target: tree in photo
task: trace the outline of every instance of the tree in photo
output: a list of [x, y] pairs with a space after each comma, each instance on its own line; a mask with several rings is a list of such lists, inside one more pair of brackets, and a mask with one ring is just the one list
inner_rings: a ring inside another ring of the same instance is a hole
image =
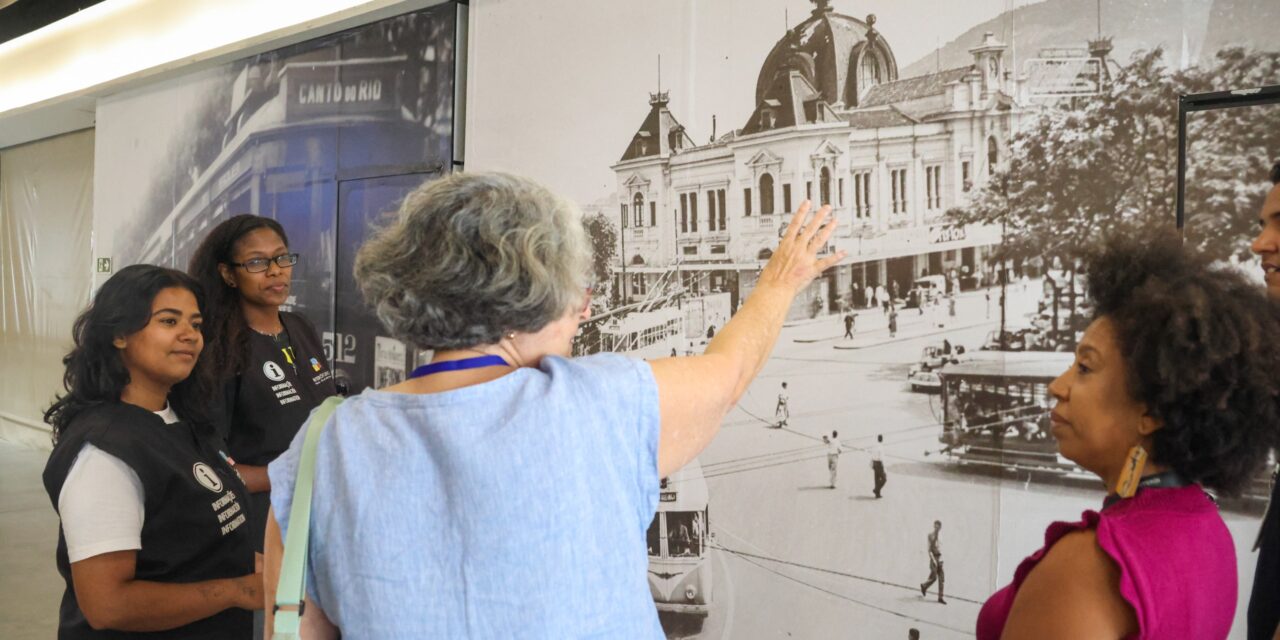
[[[1190, 113], [1188, 117], [1188, 169], [1186, 185], [1186, 237], [1197, 247], [1223, 259], [1249, 256], [1248, 248], [1256, 227], [1256, 216], [1271, 185], [1266, 178], [1271, 165], [1280, 158], [1280, 105], [1261, 105]], [[1280, 52], [1254, 52], [1239, 48], [1226, 48], [1217, 54], [1213, 68], [1205, 71], [1196, 70], [1188, 74], [1187, 87], [1191, 93], [1255, 87], [1276, 83], [1280, 75]]]
[[[1066, 289], [1074, 299], [1076, 264], [1086, 252], [1114, 234], [1140, 235], [1175, 225], [1177, 161], [1177, 112], [1179, 95], [1267, 84], [1280, 74], [1280, 54], [1251, 52], [1235, 48], [1221, 50], [1211, 66], [1176, 72], [1167, 69], [1161, 48], [1137, 53], [1100, 95], [1058, 103], [1026, 117], [1020, 130], [1011, 139], [1008, 159], [966, 204], [947, 213], [960, 224], [1003, 225], [1004, 239], [995, 260], [1043, 260], [1046, 267], [1057, 264], [1067, 273]], [[1188, 187], [1188, 237], [1201, 248], [1223, 258], [1247, 252], [1252, 222], [1267, 187], [1265, 174], [1280, 144], [1280, 106], [1214, 111], [1192, 121]], [[1068, 304], [1073, 327], [1077, 301]]]
[[607, 301], [616, 306], [614, 299], [617, 293], [614, 289], [611, 266], [617, 256], [618, 239], [618, 230], [611, 218], [600, 212], [583, 217], [583, 222], [591, 241], [593, 253], [593, 280], [597, 289], [593, 298], [593, 311], [604, 310]]

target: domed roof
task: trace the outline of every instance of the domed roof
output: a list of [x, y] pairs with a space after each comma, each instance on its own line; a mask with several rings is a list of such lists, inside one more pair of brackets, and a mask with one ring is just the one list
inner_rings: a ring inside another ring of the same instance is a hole
[[834, 12], [829, 0], [813, 0], [816, 6], [807, 19], [786, 33], [775, 45], [766, 58], [758, 78], [756, 92], [756, 104], [765, 100], [778, 75], [798, 71], [820, 94], [823, 101], [832, 106], [850, 108], [857, 106], [859, 97], [873, 85], [898, 79], [898, 70], [895, 58], [887, 43], [874, 28], [876, 17], [870, 14], [865, 21]]

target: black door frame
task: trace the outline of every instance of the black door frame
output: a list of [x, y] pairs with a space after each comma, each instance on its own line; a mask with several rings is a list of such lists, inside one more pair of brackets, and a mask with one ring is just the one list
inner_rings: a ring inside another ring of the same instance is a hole
[[1179, 96], [1178, 115], [1178, 157], [1176, 207], [1176, 220], [1177, 228], [1181, 233], [1184, 229], [1185, 215], [1185, 185], [1187, 166], [1187, 114], [1194, 112], [1271, 104], [1280, 104], [1280, 84], [1254, 88], [1184, 95]]

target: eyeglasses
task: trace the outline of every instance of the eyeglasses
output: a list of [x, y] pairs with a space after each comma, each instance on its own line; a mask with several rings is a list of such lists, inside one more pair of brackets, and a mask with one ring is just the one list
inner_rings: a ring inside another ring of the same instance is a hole
[[295, 265], [299, 259], [299, 253], [290, 253], [276, 256], [272, 258], [254, 258], [241, 263], [234, 262], [226, 263], [233, 267], [243, 267], [248, 273], [259, 273], [267, 271], [270, 263], [274, 263], [281, 268], [289, 268]]

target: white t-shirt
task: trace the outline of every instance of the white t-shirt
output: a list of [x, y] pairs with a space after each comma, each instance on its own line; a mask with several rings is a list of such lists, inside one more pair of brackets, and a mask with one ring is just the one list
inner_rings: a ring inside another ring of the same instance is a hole
[[[124, 550], [141, 549], [141, 532], [144, 524], [145, 500], [143, 488], [136, 472], [122, 460], [86, 442], [71, 465], [58, 498], [61, 526], [66, 540], [69, 561], [73, 563], [101, 554]], [[167, 404], [163, 410], [155, 413], [168, 424], [178, 423], [178, 417]]]
[[841, 443], [837, 440], [832, 440], [827, 444], [828, 450], [828, 455], [833, 456], [841, 454], [843, 450]]
[[882, 445], [877, 445], [872, 448], [871, 453], [871, 457], [872, 461], [882, 462], [884, 453]]

